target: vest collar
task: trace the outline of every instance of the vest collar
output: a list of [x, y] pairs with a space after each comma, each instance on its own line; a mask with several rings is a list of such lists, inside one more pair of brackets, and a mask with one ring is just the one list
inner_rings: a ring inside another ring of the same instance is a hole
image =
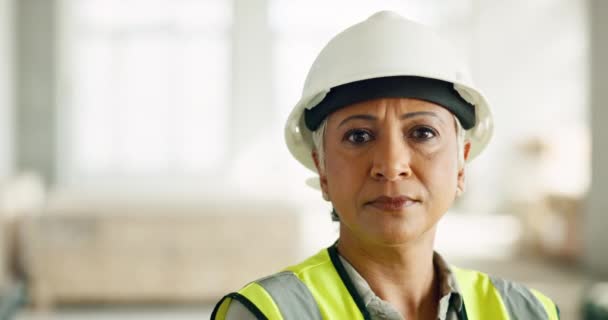
[[[334, 244], [327, 249], [328, 254], [333, 265], [345, 286], [359, 309], [365, 320], [371, 320], [370, 312], [367, 308], [364, 300], [359, 293], [340, 258], [340, 257], [337, 247], [338, 240]], [[468, 320], [465, 304], [459, 291], [457, 284], [452, 275], [448, 281], [452, 294], [450, 299], [450, 303], [455, 303], [457, 308], [458, 318], [460, 320]], [[435, 268], [447, 268], [447, 270], [440, 270], [448, 272], [446, 274], [453, 275], [448, 265], [439, 254], [434, 253], [434, 262]]]

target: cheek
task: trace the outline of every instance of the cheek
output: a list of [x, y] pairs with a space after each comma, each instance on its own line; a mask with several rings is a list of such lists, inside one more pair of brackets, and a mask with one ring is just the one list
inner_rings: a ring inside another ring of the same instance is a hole
[[357, 199], [357, 194], [365, 182], [367, 177], [367, 169], [366, 160], [362, 157], [349, 157], [336, 152], [326, 154], [326, 172], [328, 187], [332, 201], [348, 200], [352, 201]]
[[436, 154], [421, 162], [421, 164], [424, 168], [420, 171], [424, 173], [421, 178], [426, 186], [432, 198], [436, 198], [438, 200], [444, 198], [450, 199], [456, 193], [457, 179], [457, 163], [456, 158], [452, 156], [453, 152], [444, 152]]

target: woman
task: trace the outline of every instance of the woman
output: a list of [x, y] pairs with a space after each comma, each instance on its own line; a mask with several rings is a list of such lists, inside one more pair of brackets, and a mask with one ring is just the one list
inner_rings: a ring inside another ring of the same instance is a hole
[[332, 202], [334, 219], [340, 222], [339, 240], [331, 247], [306, 260], [279, 273], [250, 283], [237, 293], [229, 294], [218, 303], [212, 315], [213, 319], [530, 319], [559, 319], [557, 308], [550, 299], [535, 290], [478, 272], [449, 266], [433, 249], [437, 223], [465, 188], [465, 164], [481, 152], [491, 136], [492, 122], [486, 101], [470, 80], [465, 69], [445, 42], [427, 28], [387, 11], [380, 12], [340, 33], [329, 42], [316, 59], [308, 75], [302, 97], [289, 118], [286, 129], [286, 143], [296, 159], [319, 175], [323, 199]]

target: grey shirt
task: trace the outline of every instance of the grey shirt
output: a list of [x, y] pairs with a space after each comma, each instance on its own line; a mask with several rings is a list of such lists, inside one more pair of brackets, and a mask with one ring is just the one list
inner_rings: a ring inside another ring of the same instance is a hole
[[[441, 297], [439, 301], [439, 306], [437, 320], [458, 320], [457, 314], [462, 307], [463, 301], [454, 277], [449, 267], [443, 258], [439, 254], [435, 252], [433, 256], [433, 262], [436, 272], [439, 277]], [[369, 312], [372, 320], [405, 320], [401, 314], [388, 302], [381, 299], [373, 292], [367, 282], [355, 269], [347, 260], [340, 256], [341, 261], [358, 293], [364, 301], [365, 305]], [[226, 320], [256, 320], [255, 316], [239, 302], [233, 300], [230, 304], [226, 316]]]

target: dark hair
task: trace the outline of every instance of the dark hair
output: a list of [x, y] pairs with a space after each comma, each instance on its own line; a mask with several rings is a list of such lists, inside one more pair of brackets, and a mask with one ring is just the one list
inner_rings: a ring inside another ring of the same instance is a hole
[[331, 217], [332, 221], [340, 221], [337, 211], [332, 206]]

